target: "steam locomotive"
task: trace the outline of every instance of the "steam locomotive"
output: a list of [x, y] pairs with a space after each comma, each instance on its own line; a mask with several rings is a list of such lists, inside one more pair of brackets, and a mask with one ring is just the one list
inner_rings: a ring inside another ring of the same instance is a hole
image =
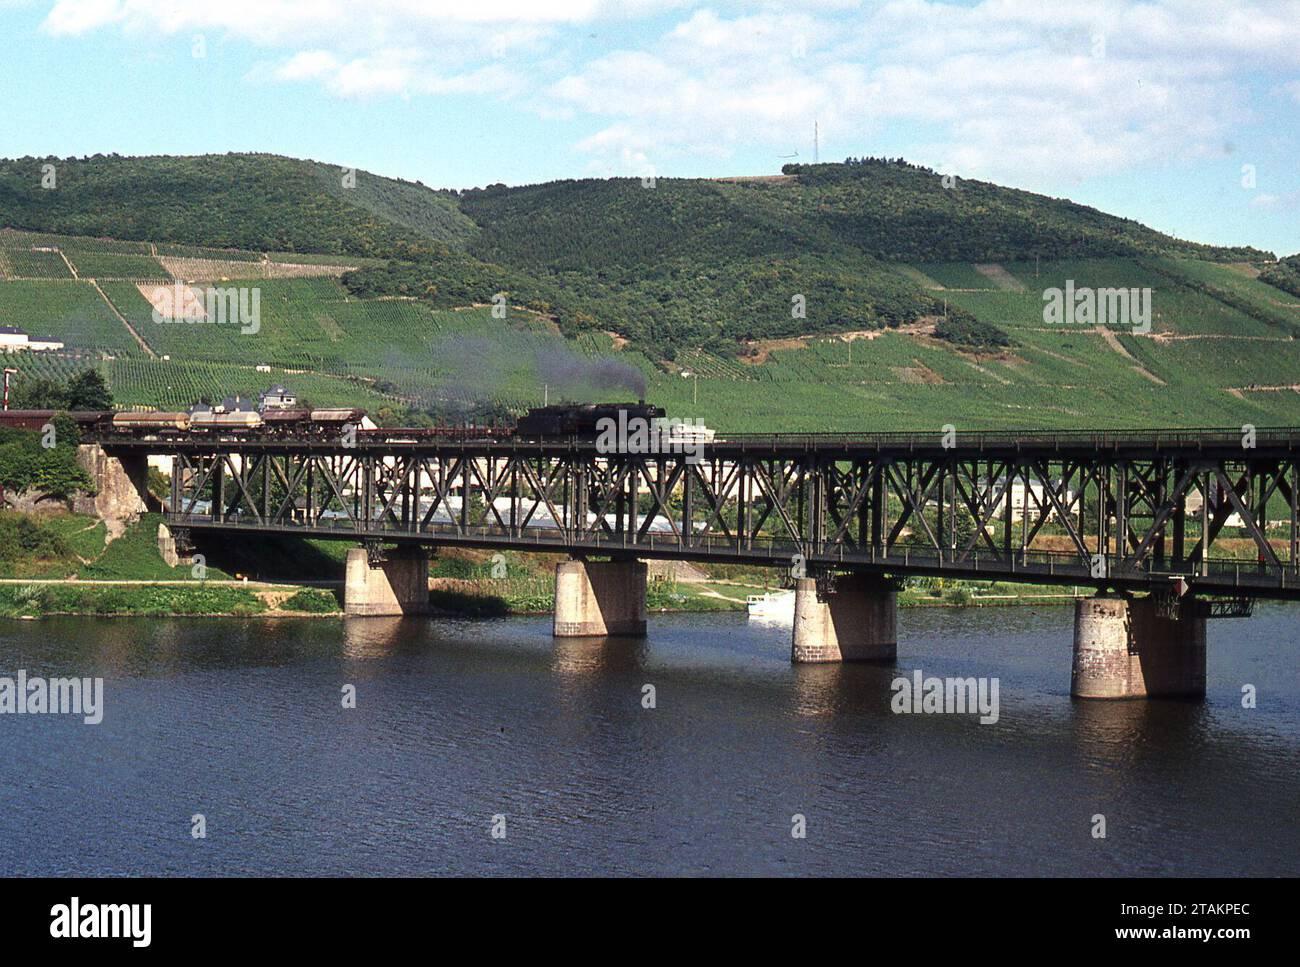
[[576, 437], [582, 439], [597, 437], [600, 420], [611, 419], [617, 423], [623, 413], [622, 419], [630, 423], [633, 419], [651, 420], [664, 417], [667, 413], [663, 408], [642, 402], [632, 403], [562, 404], [531, 408], [516, 423], [514, 435], [521, 438]]

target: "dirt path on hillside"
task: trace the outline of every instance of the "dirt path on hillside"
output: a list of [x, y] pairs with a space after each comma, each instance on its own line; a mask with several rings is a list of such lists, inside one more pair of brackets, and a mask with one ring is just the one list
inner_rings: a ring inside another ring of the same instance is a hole
[[1117, 335], [1107, 327], [1099, 325], [1094, 327], [1094, 331], [1102, 336], [1109, 347], [1132, 364], [1132, 369], [1140, 375], [1157, 385], [1163, 386], [1168, 385], [1165, 381], [1149, 370], [1126, 349], [1118, 339]]
[[798, 175], [779, 174], [781, 175], [728, 176], [707, 179], [716, 182], [743, 184], [747, 183], [766, 184], [795, 184], [798, 180]]
[[937, 291], [945, 291], [945, 286], [916, 267], [905, 263], [895, 266], [896, 270], [905, 277], [927, 289]]
[[885, 328], [834, 333], [820, 333], [782, 339], [749, 341], [746, 345], [753, 347], [758, 351], [753, 355], [739, 358], [740, 362], [753, 367], [766, 363], [774, 350], [805, 349], [813, 340], [821, 338], [835, 338], [843, 342], [871, 341], [891, 333], [920, 338], [933, 336], [938, 317], [923, 317], [915, 322], [895, 328]]
[[[1161, 344], [1181, 341], [1198, 340], [1213, 340], [1236, 341], [1290, 343], [1295, 341], [1293, 337], [1207, 333], [1175, 333], [1166, 331], [1139, 333], [1120, 329], [1135, 338], [1148, 339]], [[1053, 327], [1017, 327], [1017, 331], [1061, 333], [1067, 332], [1069, 328], [1057, 325]], [[1108, 326], [1105, 331], [1112, 333], [1118, 331]]]
[[99, 285], [95, 279], [87, 279], [113, 313], [125, 327], [146, 354], [151, 358], [157, 359], [157, 353], [152, 349], [120, 311], [116, 307]]
[[1166, 332], [1133, 334], [1140, 337], [1148, 338], [1158, 343], [1166, 343], [1193, 340], [1207, 340], [1205, 339], [1260, 342], [1276, 342], [1289, 343], [1294, 341], [1291, 337], [1259, 336], [1232, 334], [1177, 334]]
[[1239, 387], [1229, 388], [1228, 392], [1235, 397], [1239, 399], [1245, 399], [1244, 394], [1248, 392], [1295, 392], [1300, 393], [1300, 384], [1291, 384], [1287, 385], [1252, 385], [1244, 387]]
[[973, 266], [979, 273], [989, 279], [999, 290], [1023, 293], [1027, 290], [1025, 286], [1002, 266], [996, 263], [977, 264]]

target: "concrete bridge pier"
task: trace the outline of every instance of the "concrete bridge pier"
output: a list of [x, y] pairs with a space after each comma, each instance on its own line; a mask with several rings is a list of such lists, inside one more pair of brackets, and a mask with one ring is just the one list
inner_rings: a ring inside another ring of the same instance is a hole
[[646, 634], [647, 620], [646, 591], [647, 564], [636, 560], [619, 560], [604, 562], [570, 560], [558, 563], [556, 571], [553, 633], [555, 637], [618, 636], [640, 636]]
[[387, 551], [383, 560], [372, 563], [366, 548], [355, 547], [348, 550], [345, 567], [344, 614], [359, 616], [389, 616], [423, 614], [429, 611], [428, 555], [424, 548], [416, 547], [403, 547]]
[[1158, 599], [1150, 596], [1144, 598], [1098, 597], [1076, 601], [1071, 694], [1078, 698], [1204, 697], [1206, 686], [1206, 616], [1197, 612], [1196, 603], [1189, 595], [1178, 602], [1173, 617], [1158, 607]]
[[839, 580], [835, 590], [819, 595], [815, 579], [809, 578], [797, 579], [795, 585], [795, 608], [791, 659], [793, 663], [864, 661], [893, 662], [897, 654], [896, 590], [878, 579], [861, 575]]

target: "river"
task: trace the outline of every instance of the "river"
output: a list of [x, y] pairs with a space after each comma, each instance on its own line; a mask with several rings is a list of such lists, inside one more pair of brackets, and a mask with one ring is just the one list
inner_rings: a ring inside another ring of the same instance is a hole
[[[1206, 701], [1086, 702], [1069, 698], [1071, 608], [908, 609], [900, 612], [896, 666], [790, 666], [788, 628], [754, 625], [741, 615], [652, 615], [647, 640], [553, 642], [547, 619], [51, 619], [0, 624], [0, 675], [104, 677], [103, 722], [90, 726], [74, 715], [0, 715], [0, 873], [7, 875], [474, 874], [1297, 875], [1300, 871], [1300, 607], [1264, 603], [1253, 618], [1211, 621]], [[1000, 716], [893, 714], [890, 681], [920, 668], [925, 675], [998, 678]], [[1242, 708], [1242, 684], [1257, 688], [1257, 708]], [[356, 708], [342, 707], [346, 685], [355, 686]], [[654, 708], [642, 707], [646, 684], [654, 685]], [[1106, 838], [1094, 837], [1096, 815], [1105, 816]]]

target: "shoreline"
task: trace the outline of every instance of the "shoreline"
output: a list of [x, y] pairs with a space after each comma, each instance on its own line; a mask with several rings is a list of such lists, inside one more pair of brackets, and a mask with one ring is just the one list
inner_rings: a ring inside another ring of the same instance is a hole
[[[0, 578], [0, 619], [31, 621], [49, 617], [265, 618], [348, 618], [338, 603], [337, 595], [317, 582], [313, 585], [229, 580], [206, 581], [119, 579], [24, 579]], [[499, 596], [432, 590], [429, 616], [462, 619], [509, 617], [543, 617], [552, 613], [549, 608], [513, 607]], [[1070, 605], [1082, 596], [1074, 594], [1026, 594], [966, 595], [959, 599], [904, 591], [899, 595], [898, 608], [996, 608]], [[649, 614], [746, 613], [744, 603], [697, 593], [677, 606], [649, 606]], [[184, 598], [205, 596], [205, 606], [187, 607]], [[301, 597], [311, 608], [280, 607]], [[167, 591], [166, 600], [157, 600], [151, 591]], [[36, 594], [18, 594], [23, 589], [37, 589]], [[80, 598], [75, 605], [68, 597]]]

